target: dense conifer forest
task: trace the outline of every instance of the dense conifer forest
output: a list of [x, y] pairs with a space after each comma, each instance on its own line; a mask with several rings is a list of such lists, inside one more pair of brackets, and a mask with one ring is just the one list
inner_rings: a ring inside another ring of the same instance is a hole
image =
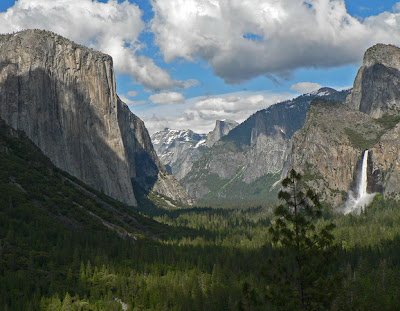
[[[310, 217], [313, 231], [319, 234], [324, 230], [332, 236], [321, 245], [322, 254], [318, 251], [308, 252], [303, 267], [312, 267], [311, 263], [317, 262], [320, 270], [311, 269], [307, 280], [310, 303], [300, 303], [298, 290], [299, 278], [290, 244], [277, 233], [277, 221], [283, 214], [274, 208], [256, 207], [245, 209], [182, 208], [173, 210], [152, 208], [135, 210], [116, 202], [100, 193], [91, 192], [74, 183], [73, 178], [58, 170], [28, 141], [2, 127], [0, 149], [0, 310], [244, 310], [396, 310], [400, 301], [400, 211], [398, 202], [385, 200], [378, 194], [371, 205], [360, 215], [342, 215], [325, 206], [319, 206], [318, 217]], [[117, 227], [105, 226], [115, 222]]]

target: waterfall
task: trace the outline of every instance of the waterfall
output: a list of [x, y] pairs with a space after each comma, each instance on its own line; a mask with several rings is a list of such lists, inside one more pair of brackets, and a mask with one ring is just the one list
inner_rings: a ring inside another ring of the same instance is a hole
[[367, 180], [368, 160], [368, 148], [364, 153], [362, 165], [362, 169], [359, 183], [358, 192], [358, 198], [356, 199], [360, 199], [366, 195], [367, 195]]
[[374, 194], [367, 193], [368, 177], [368, 157], [369, 151], [368, 149], [364, 151], [361, 172], [358, 182], [358, 191], [356, 199], [351, 191], [349, 194], [349, 198], [345, 205], [344, 212], [345, 214], [352, 213], [360, 214], [363, 208], [364, 208], [373, 200]]

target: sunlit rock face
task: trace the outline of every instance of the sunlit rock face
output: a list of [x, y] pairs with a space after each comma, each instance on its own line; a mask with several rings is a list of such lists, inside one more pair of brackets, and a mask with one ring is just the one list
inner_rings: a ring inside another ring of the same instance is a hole
[[207, 147], [211, 147], [218, 141], [223, 137], [227, 135], [231, 130], [235, 128], [238, 124], [235, 120], [217, 120], [216, 123], [215, 127], [212, 131], [208, 133], [206, 141], [206, 145]]
[[400, 198], [400, 139], [400, 49], [394, 46], [378, 44], [367, 50], [364, 56], [364, 61], [354, 82], [352, 94], [348, 96], [345, 103], [314, 102], [309, 109], [304, 127], [294, 135], [289, 159], [290, 165], [304, 174], [309, 185], [321, 194], [322, 198], [333, 205], [338, 206], [347, 200], [350, 195], [357, 199], [360, 176], [362, 169], [363, 155], [368, 148], [368, 162], [366, 174], [366, 194], [381, 193], [386, 197]]
[[396, 115], [400, 113], [400, 49], [392, 45], [377, 44], [367, 50], [364, 55], [362, 67], [359, 70], [355, 80], [352, 94], [348, 98], [347, 103], [351, 108], [366, 113], [374, 118], [380, 118], [386, 114]]
[[[146, 177], [153, 177], [152, 183], [142, 185], [151, 188], [166, 171], [154, 151], [147, 131], [142, 121], [128, 110], [127, 106], [117, 97], [112, 57], [77, 44], [48, 31], [28, 30], [16, 34], [0, 36], [0, 116], [13, 128], [23, 130], [28, 136], [52, 161], [55, 165], [97, 189], [127, 204], [135, 205], [136, 201], [131, 179], [146, 180]], [[175, 197], [186, 198], [183, 189]], [[178, 182], [171, 180], [174, 185]]]

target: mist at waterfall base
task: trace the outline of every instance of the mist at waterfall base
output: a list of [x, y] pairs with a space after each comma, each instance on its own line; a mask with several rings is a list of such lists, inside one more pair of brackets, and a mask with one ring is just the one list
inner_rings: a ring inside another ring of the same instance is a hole
[[347, 201], [344, 206], [344, 214], [354, 213], [355, 214], [360, 214], [363, 208], [370, 204], [375, 194], [373, 193], [371, 194], [367, 193], [367, 182], [368, 174], [367, 176], [368, 164], [368, 157], [369, 151], [365, 150], [363, 157], [361, 172], [359, 179], [357, 183], [358, 187], [358, 193], [356, 198], [355, 194], [351, 191], [349, 193], [349, 197]]

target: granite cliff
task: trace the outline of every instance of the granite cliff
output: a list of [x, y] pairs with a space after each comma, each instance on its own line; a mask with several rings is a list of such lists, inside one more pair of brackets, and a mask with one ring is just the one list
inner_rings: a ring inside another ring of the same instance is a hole
[[216, 123], [215, 127], [212, 131], [208, 133], [206, 141], [206, 145], [207, 147], [211, 147], [218, 141], [223, 137], [227, 135], [231, 130], [235, 128], [238, 124], [235, 120], [217, 120]]
[[144, 188], [160, 192], [175, 199], [188, 202], [187, 194], [169, 174], [159, 160], [152, 146], [150, 137], [142, 121], [129, 110], [116, 93], [112, 57], [77, 44], [53, 33], [37, 30], [28, 30], [22, 32], [0, 36], [0, 117], [15, 129], [23, 130], [27, 135], [55, 165], [100, 191], [104, 192], [114, 198], [131, 205], [136, 205], [135, 190], [132, 185], [132, 180], [137, 181]]
[[294, 135], [287, 168], [292, 167], [304, 174], [306, 182], [321, 194], [323, 199], [334, 206], [338, 206], [346, 200], [350, 192], [357, 192], [357, 182], [361, 167], [364, 150], [369, 149], [367, 177], [367, 189], [368, 193], [379, 192], [385, 196], [400, 199], [400, 188], [398, 187], [400, 180], [400, 92], [398, 87], [400, 75], [400, 49], [394, 46], [378, 44], [367, 50], [364, 56], [363, 64], [356, 77], [352, 93], [347, 99], [345, 103], [331, 103], [320, 101], [314, 101], [308, 112], [304, 127]]
[[400, 49], [392, 45], [377, 44], [370, 48], [365, 52], [362, 65], [355, 79], [352, 95], [347, 99], [346, 104], [353, 109], [361, 111], [375, 118], [379, 118], [386, 114], [397, 115], [400, 113], [400, 89], [398, 86], [400, 83]]

